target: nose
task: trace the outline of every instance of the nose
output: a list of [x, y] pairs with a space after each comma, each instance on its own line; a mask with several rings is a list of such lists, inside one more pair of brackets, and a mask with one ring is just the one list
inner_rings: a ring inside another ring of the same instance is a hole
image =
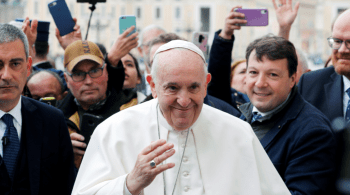
[[255, 81], [255, 86], [259, 87], [260, 88], [266, 87], [267, 86], [266, 79], [264, 75], [259, 75], [257, 78], [256, 83]]
[[185, 108], [188, 107], [191, 102], [191, 98], [189, 92], [184, 90], [180, 92], [179, 93], [177, 99], [177, 101], [180, 106]]
[[0, 78], [3, 80], [10, 80], [12, 77], [10, 72], [10, 68], [9, 67], [5, 65], [0, 71]]
[[88, 84], [86, 85], [92, 84], [93, 81], [89, 74], [86, 74], [86, 76], [84, 80], [84, 84]]
[[350, 52], [350, 51], [346, 46], [345, 40], [341, 45], [339, 49], [338, 48], [338, 52], [343, 53], [348, 52], [346, 53]]

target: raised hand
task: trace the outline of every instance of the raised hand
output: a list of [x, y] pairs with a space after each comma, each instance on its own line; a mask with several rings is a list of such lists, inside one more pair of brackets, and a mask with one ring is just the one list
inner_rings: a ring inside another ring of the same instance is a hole
[[293, 0], [280, 0], [280, 4], [278, 5], [277, 6], [276, 0], [272, 0], [276, 13], [277, 20], [279, 24], [279, 36], [280, 36], [286, 39], [289, 39], [289, 33], [292, 25], [297, 15], [300, 3], [298, 1], [295, 5], [293, 10], [292, 1]]
[[233, 11], [237, 8], [242, 8], [242, 6], [236, 6], [232, 8], [228, 15], [225, 19], [225, 25], [223, 29], [219, 35], [223, 38], [226, 39], [231, 40], [234, 30], [238, 30], [242, 27], [238, 25], [240, 24], [243, 24], [247, 22], [247, 21], [243, 19], [246, 16], [242, 13], [237, 12]]
[[[172, 143], [167, 143], [163, 138], [152, 143], [141, 151], [137, 158], [134, 169], [131, 171], [127, 177], [126, 182], [127, 187], [131, 194], [136, 195], [138, 194], [153, 181], [156, 176], [166, 170], [174, 167], [176, 165], [173, 163], [169, 163], [161, 165], [160, 164], [175, 153], [174, 146]], [[156, 167], [151, 167], [150, 163], [153, 159], [156, 164]]]
[[29, 55], [33, 57], [35, 55], [33, 50], [33, 46], [35, 42], [37, 37], [37, 32], [38, 22], [35, 18], [30, 24], [29, 17], [26, 17], [26, 18], [23, 23], [22, 27], [22, 31], [26, 34], [28, 40], [29, 46]]
[[126, 30], [119, 36], [112, 46], [112, 47], [109, 53], [108, 54], [108, 60], [112, 65], [113, 66], [117, 66], [118, 63], [120, 59], [130, 52], [130, 50], [138, 46], [138, 33], [136, 32], [131, 35], [127, 37], [127, 35], [135, 29], [135, 26], [132, 26]]
[[55, 33], [56, 37], [58, 40], [62, 48], [65, 50], [68, 45], [78, 40], [82, 40], [81, 30], [79, 25], [77, 23], [77, 19], [75, 18], [73, 18], [74, 22], [75, 22], [74, 31], [66, 35], [62, 36], [60, 36], [60, 33], [57, 27]]

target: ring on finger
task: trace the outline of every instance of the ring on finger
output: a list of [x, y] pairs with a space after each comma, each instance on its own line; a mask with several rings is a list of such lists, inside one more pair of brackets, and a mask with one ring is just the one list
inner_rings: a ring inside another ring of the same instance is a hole
[[154, 160], [152, 160], [151, 162], [150, 160], [150, 165], [152, 168], [156, 167], [156, 164]]

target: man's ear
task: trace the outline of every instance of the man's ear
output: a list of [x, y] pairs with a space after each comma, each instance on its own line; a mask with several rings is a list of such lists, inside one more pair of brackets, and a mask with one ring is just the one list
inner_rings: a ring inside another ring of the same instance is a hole
[[63, 100], [65, 98], [68, 93], [68, 91], [63, 92], [61, 95]]
[[64, 72], [64, 78], [67, 84], [67, 88], [71, 88], [69, 86], [68, 77], [67, 79], [67, 74], [68, 73]]
[[206, 77], [206, 85], [208, 85], [210, 83], [211, 79], [211, 74], [209, 72]]
[[297, 84], [296, 81], [296, 77], [297, 73], [295, 72], [290, 78], [292, 81], [290, 87], [291, 88], [295, 87], [293, 86]]
[[32, 71], [31, 66], [32, 68], [32, 59], [29, 55], [27, 65], [27, 77], [29, 77], [29, 75], [30, 75]]
[[157, 96], [155, 84], [151, 75], [149, 73], [146, 78], [146, 79], [149, 84], [150, 85], [153, 98], [157, 98]]

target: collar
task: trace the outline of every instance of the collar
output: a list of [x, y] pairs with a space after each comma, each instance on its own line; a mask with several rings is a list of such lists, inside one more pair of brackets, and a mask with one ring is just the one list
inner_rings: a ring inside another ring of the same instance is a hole
[[256, 112], [262, 116], [265, 117], [265, 116], [274, 114], [277, 110], [285, 105], [291, 94], [291, 91], [285, 101], [270, 111], [266, 112], [260, 112], [254, 105], [253, 108], [252, 113]]
[[[17, 104], [13, 109], [8, 112], [7, 113], [12, 115], [13, 117], [17, 122], [20, 126], [22, 126], [22, 122], [21, 107], [22, 103], [21, 105], [21, 95], [20, 98]], [[0, 118], [5, 114], [7, 114], [1, 110], [0, 111]]]
[[[157, 102], [157, 108], [158, 118], [160, 125], [161, 125], [167, 129], [171, 131], [177, 132], [177, 133], [181, 131], [175, 129], [170, 125], [169, 125], [167, 121], [163, 115], [160, 109], [160, 104], [159, 106], [158, 98], [156, 98]], [[201, 113], [199, 116], [192, 126], [189, 127], [189, 129], [193, 129], [197, 124], [197, 122], [201, 116]]]
[[347, 77], [343, 76], [342, 75], [344, 85], [343, 92], [347, 93], [346, 92], [346, 91], [349, 87], [350, 89], [350, 81]]
[[46, 63], [50, 61], [40, 61], [42, 62], [38, 62], [32, 65], [32, 67], [34, 67], [40, 64]]

